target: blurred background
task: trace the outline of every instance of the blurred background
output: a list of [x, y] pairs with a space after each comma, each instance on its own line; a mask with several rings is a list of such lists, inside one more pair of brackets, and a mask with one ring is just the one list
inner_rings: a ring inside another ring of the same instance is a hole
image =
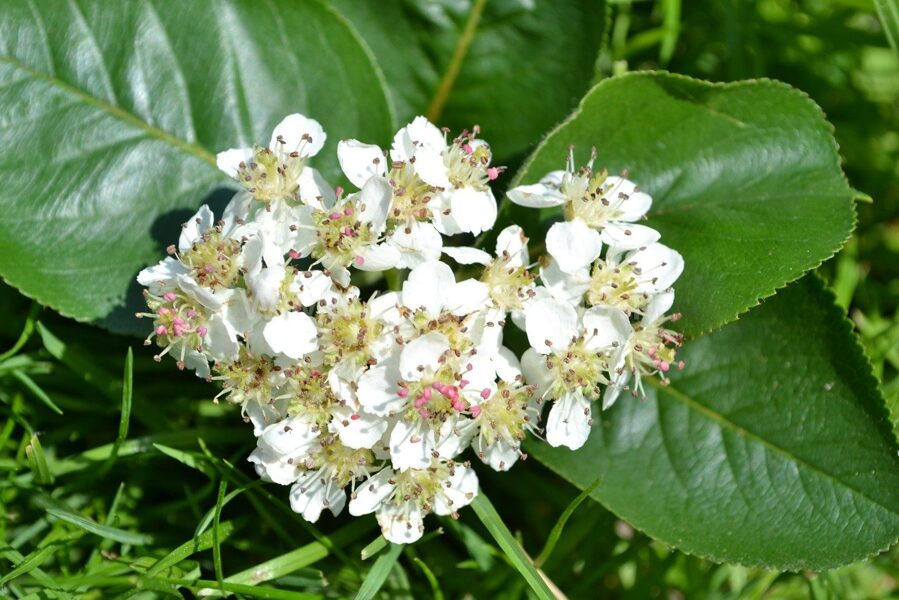
[[[116, 541], [84, 535], [62, 521], [47, 520], [46, 509], [61, 510], [153, 538], [129, 540], [159, 549], [147, 559], [165, 556], [199, 529], [216, 503], [219, 477], [231, 482], [219, 533], [229, 538], [220, 555], [230, 574], [300, 547], [291, 574], [274, 580], [288, 597], [340, 597], [354, 594], [373, 559], [363, 563], [359, 551], [378, 536], [374, 520], [324, 519], [314, 529], [290, 512], [282, 489], [257, 485], [245, 459], [252, 446], [232, 407], [212, 403], [210, 386], [165, 364], [156, 365], [139, 340], [115, 336], [44, 311], [5, 285], [0, 291], [0, 411], [0, 558], [40, 555], [40, 562], [21, 578], [9, 576], [9, 562], [0, 559], [0, 592], [17, 596], [46, 573], [75, 587], [77, 597], [191, 597], [187, 590], [149, 589], [117, 564]], [[596, 79], [628, 71], [659, 68], [717, 82], [760, 77], [780, 79], [806, 92], [821, 106], [835, 129], [849, 182], [872, 201], [858, 204], [858, 228], [842, 252], [820, 269], [850, 316], [880, 379], [896, 428], [899, 406], [899, 55], [889, 44], [870, 0], [648, 0], [610, 2], [608, 37], [596, 65]], [[894, 549], [870, 560], [825, 573], [782, 573], [713, 563], [675, 551], [644, 536], [591, 500], [578, 506], [543, 569], [570, 598], [897, 598], [899, 551]], [[391, 598], [527, 598], [526, 586], [474, 518], [430, 523], [443, 528], [407, 550], [380, 593]], [[537, 553], [578, 491], [529, 460], [505, 478], [481, 469], [482, 485], [509, 526], [531, 552]], [[165, 571], [173, 579], [198, 573], [210, 579], [215, 555], [207, 550]], [[130, 417], [122, 420], [123, 370], [128, 346], [134, 347], [134, 391]], [[31, 334], [23, 346], [10, 352], [23, 330]], [[127, 426], [127, 442], [113, 444]], [[191, 442], [200, 437], [208, 451]]]

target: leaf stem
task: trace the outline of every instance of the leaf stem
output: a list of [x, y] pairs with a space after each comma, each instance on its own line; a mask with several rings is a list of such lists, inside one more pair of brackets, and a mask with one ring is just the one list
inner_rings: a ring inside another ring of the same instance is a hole
[[449, 64], [429, 105], [426, 113], [429, 120], [435, 122], [439, 119], [461, 69], [461, 66], [473, 40], [482, 15], [486, 0], [475, 0], [467, 19], [462, 32], [458, 40]]

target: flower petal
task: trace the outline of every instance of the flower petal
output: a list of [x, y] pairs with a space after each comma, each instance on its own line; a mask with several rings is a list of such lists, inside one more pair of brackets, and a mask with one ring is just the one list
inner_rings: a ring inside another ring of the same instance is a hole
[[349, 513], [354, 516], [359, 516], [371, 513], [378, 509], [383, 502], [394, 492], [395, 486], [391, 481], [395, 474], [393, 469], [385, 468], [370, 477], [356, 487], [355, 495], [351, 499], [349, 503]]
[[460, 231], [477, 235], [484, 231], [491, 229], [495, 223], [497, 216], [497, 204], [492, 192], [489, 188], [483, 191], [476, 190], [472, 188], [464, 187], [451, 193], [450, 202], [451, 214]]
[[610, 306], [598, 305], [587, 310], [582, 317], [582, 321], [586, 337], [585, 346], [589, 350], [597, 352], [625, 345], [627, 341], [633, 334], [633, 329], [630, 324], [628, 316], [621, 310]]
[[202, 235], [212, 227], [214, 223], [214, 215], [207, 205], [203, 204], [198, 210], [188, 221], [183, 224], [182, 230], [179, 239], [178, 247], [180, 252], [185, 252], [191, 249], [194, 243], [201, 239]]
[[422, 537], [424, 529], [423, 515], [418, 505], [411, 501], [400, 504], [383, 504], [376, 514], [377, 521], [381, 527], [382, 534], [390, 543], [403, 544], [413, 543]]
[[407, 405], [407, 399], [398, 396], [397, 382], [400, 378], [397, 360], [388, 360], [367, 370], [359, 379], [358, 383], [357, 396], [358, 401], [364, 410], [374, 415], [384, 417], [401, 410]]
[[389, 443], [391, 462], [394, 468], [400, 471], [404, 471], [410, 468], [417, 469], [423, 469], [431, 465], [433, 445], [433, 438], [427, 425], [419, 420], [410, 423], [405, 420], [399, 420], [394, 426], [389, 437]]
[[439, 359], [450, 350], [449, 340], [442, 333], [430, 332], [404, 345], [400, 353], [399, 366], [399, 371], [402, 378], [407, 381], [417, 381], [421, 379], [423, 369], [430, 369], [436, 371], [439, 366]]
[[341, 443], [350, 448], [358, 449], [365, 448], [371, 448], [380, 441], [388, 426], [387, 419], [364, 412], [354, 410], [351, 406], [344, 405], [333, 408], [331, 412], [333, 418], [329, 424], [329, 430], [339, 436]]
[[273, 351], [294, 359], [299, 359], [317, 349], [317, 329], [314, 320], [308, 315], [302, 312], [288, 312], [275, 317], [264, 327], [263, 336]]
[[360, 208], [359, 221], [370, 224], [374, 233], [380, 234], [385, 225], [392, 196], [393, 190], [388, 181], [382, 177], [370, 177], [361, 188], [358, 201]]
[[444, 306], [444, 302], [456, 285], [453, 273], [449, 266], [439, 261], [427, 261], [412, 269], [403, 285], [402, 294], [402, 301], [405, 306], [412, 309], [424, 308], [426, 312], [432, 316], [438, 316]]
[[531, 347], [541, 354], [545, 354], [566, 349], [578, 334], [578, 320], [576, 311], [569, 303], [552, 299], [538, 300], [530, 305], [526, 311], [526, 331]]
[[521, 206], [533, 208], [542, 208], [559, 206], [565, 203], [566, 199], [558, 189], [541, 183], [525, 185], [515, 187], [507, 192], [507, 196], [512, 202]]
[[397, 268], [415, 268], [427, 261], [437, 261], [440, 257], [443, 241], [442, 237], [432, 223], [414, 221], [411, 225], [397, 227], [388, 239], [389, 243], [394, 246], [400, 251], [401, 255]]
[[237, 179], [241, 163], [247, 163], [253, 158], [254, 154], [253, 148], [233, 148], [216, 154], [216, 164], [218, 168], [231, 178]]
[[517, 225], [510, 225], [502, 230], [498, 235], [497, 239], [495, 252], [497, 257], [509, 256], [507, 265], [511, 267], [522, 267], [527, 265], [529, 261], [529, 255], [527, 243], [528, 239], [525, 235], [523, 229]]
[[591, 409], [590, 405], [579, 392], [566, 394], [554, 403], [549, 414], [546, 427], [546, 440], [553, 447], [563, 446], [576, 450], [583, 446], [589, 436], [590, 430]]
[[[303, 157], [310, 157], [316, 155], [322, 148], [327, 137], [319, 122], [298, 113], [294, 113], [286, 117], [274, 128], [270, 142], [269, 147], [274, 150], [279, 148], [288, 153], [296, 151]], [[283, 146], [278, 140], [279, 136], [283, 141]]]
[[382, 149], [376, 145], [366, 144], [354, 139], [339, 141], [337, 149], [337, 155], [342, 170], [349, 180], [358, 188], [362, 188], [370, 177], [383, 177], [387, 171], [387, 159]]
[[476, 248], [470, 247], [443, 247], [443, 253], [454, 259], [457, 263], [462, 265], [475, 264], [487, 265], [491, 263], [493, 259], [488, 253]]
[[602, 247], [600, 234], [578, 218], [572, 221], [558, 222], [552, 225], [546, 235], [546, 249], [558, 263], [560, 269], [566, 273], [573, 273], [590, 265], [600, 254]]
[[601, 240], [617, 251], [631, 250], [652, 244], [660, 239], [660, 234], [656, 230], [644, 225], [622, 222], [610, 222], [604, 227], [601, 234]]
[[453, 468], [452, 472], [445, 486], [441, 486], [441, 493], [436, 494], [434, 505], [434, 512], [438, 515], [449, 515], [470, 504], [478, 492], [478, 479], [474, 470], [458, 463]]

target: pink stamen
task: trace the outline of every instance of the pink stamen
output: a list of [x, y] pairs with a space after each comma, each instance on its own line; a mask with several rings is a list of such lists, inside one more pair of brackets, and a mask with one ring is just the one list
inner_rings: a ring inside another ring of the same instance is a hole
[[364, 256], [358, 255], [354, 258], [354, 264], [357, 266], [362, 266], [365, 262]]
[[353, 208], [347, 207], [349, 208], [344, 209], [344, 215], [349, 216], [353, 215], [355, 213], [354, 212]]
[[334, 212], [329, 215], [329, 219], [333, 221], [338, 220], [342, 217], [341, 213], [335, 212]]
[[656, 347], [652, 346], [647, 350], [647, 354], [650, 358], [654, 358], [657, 352], [657, 351]]
[[197, 313], [195, 310], [191, 309], [189, 309], [187, 313], [188, 318], [194, 319], [197, 315]]
[[460, 389], [464, 389], [470, 382], [469, 381], [465, 379], [461, 379], [459, 382], [458, 386]]
[[496, 167], [491, 167], [486, 170], [487, 177], [491, 181], [495, 180], [499, 177], [500, 169]]
[[420, 409], [422, 407], [427, 403], [427, 399], [424, 398], [424, 396], [419, 396], [415, 401], [414, 405], [415, 407]]
[[480, 397], [485, 400], [490, 397], [492, 391], [488, 388], [484, 388], [480, 393]]
[[410, 391], [406, 388], [402, 388], [398, 390], [397, 395], [402, 398], [406, 398], [408, 396], [409, 392]]
[[455, 386], [446, 386], [442, 392], [444, 396], [451, 400], [454, 404], [458, 399], [459, 395], [458, 390]]
[[467, 154], [471, 154], [473, 151], [473, 147], [472, 149], [471, 145], [466, 143], [462, 147], [462, 148]]
[[301, 257], [300, 253], [295, 250], [291, 250], [288, 252], [288, 256], [292, 259], [297, 259]]
[[683, 370], [685, 367], [685, 362], [682, 360], [677, 363], [677, 367], [679, 370]]
[[430, 414], [428, 410], [424, 408], [419, 408], [419, 413], [422, 417], [426, 419], [430, 418]]
[[204, 336], [207, 334], [208, 330], [205, 326], [197, 326], [196, 331], [200, 336]]
[[452, 404], [453, 408], [458, 412], [463, 412], [465, 409], [464, 403], [460, 400], [456, 399], [458, 400], [453, 401]]
[[161, 315], [167, 315], [171, 312], [169, 308], [165, 307], [160, 307], [157, 312]]
[[477, 417], [481, 414], [482, 410], [480, 406], [476, 405], [472, 405], [470, 408], [470, 413], [471, 411], [472, 416]]
[[473, 365], [470, 363], [469, 362], [466, 366], [466, 370], [468, 371], [472, 371], [473, 369]]
[[670, 364], [666, 361], [661, 361], [659, 368], [662, 372], [668, 372], [670, 369]]
[[338, 198], [344, 193], [344, 188], [341, 186], [336, 186], [335, 189], [335, 193]]
[[357, 420], [361, 418], [361, 417], [358, 413], [356, 414], [351, 415], [350, 419], [353, 420]]
[[321, 371], [317, 370], [318, 369], [314, 369], [310, 371], [310, 375], [313, 377], [317, 377], [316, 378], [321, 376]]
[[168, 302], [173, 302], [176, 298], [176, 294], [173, 292], [167, 292], [163, 295], [163, 299]]
[[351, 227], [347, 226], [343, 228], [343, 234], [346, 236], [352, 237], [353, 235], [353, 230]]
[[162, 336], [167, 334], [167, 329], [164, 325], [160, 325], [156, 327], [155, 331], [156, 335]]
[[425, 388], [422, 393], [422, 397], [426, 400], [424, 401], [430, 401], [432, 397], [432, 392], [430, 388]]

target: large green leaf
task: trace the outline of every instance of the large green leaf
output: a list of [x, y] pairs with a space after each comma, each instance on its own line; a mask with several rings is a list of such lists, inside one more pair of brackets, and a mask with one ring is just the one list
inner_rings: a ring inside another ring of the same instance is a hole
[[161, 257], [163, 248], [174, 240], [179, 225], [213, 188], [226, 182], [214, 165], [214, 151], [268, 141], [273, 126], [288, 113], [300, 111], [322, 121], [330, 141], [314, 164], [333, 177], [338, 171], [334, 148], [340, 137], [359, 137], [381, 142], [389, 140], [392, 122], [387, 96], [373, 60], [346, 21], [326, 5], [316, 1], [158, 0], [119, 2], [5, 0], [0, 15], [0, 221], [0, 275], [27, 294], [69, 316], [88, 321], [107, 317], [121, 305], [137, 270]]
[[662, 233], [662, 242], [683, 253], [686, 269], [677, 284], [677, 309], [685, 315], [679, 326], [691, 337], [719, 327], [832, 255], [846, 240], [854, 224], [853, 192], [844, 178], [832, 130], [817, 106], [801, 93], [781, 83], [766, 80], [717, 85], [663, 73], [635, 73], [601, 82], [586, 96], [570, 119], [549, 135], [516, 178], [523, 183], [533, 183], [548, 171], [562, 168], [570, 145], [575, 145], [580, 160], [586, 161], [592, 144], [598, 148], [598, 165], [614, 173], [627, 168], [631, 178], [655, 198], [648, 223]]
[[896, 444], [874, 376], [846, 320], [818, 279], [809, 275], [719, 331], [686, 344], [682, 352], [687, 369], [672, 376], [671, 386], [649, 388], [647, 400], [621, 397], [613, 408], [599, 416], [587, 445], [576, 452], [531, 443], [529, 451], [539, 460], [582, 488], [603, 477], [592, 496], [646, 533], [686, 551], [717, 560], [786, 569], [823, 569], [857, 560], [883, 550], [899, 538], [899, 461]]
[[417, 0], [388, 0], [377, 2], [359, 2], [355, 0], [331, 0], [361, 33], [384, 69], [401, 125], [417, 114], [426, 114], [438, 123], [457, 130], [479, 124], [500, 163], [536, 144], [541, 135], [565, 117], [588, 88], [595, 74], [595, 65], [606, 24], [604, 0], [440, 0], [424, 3]]

